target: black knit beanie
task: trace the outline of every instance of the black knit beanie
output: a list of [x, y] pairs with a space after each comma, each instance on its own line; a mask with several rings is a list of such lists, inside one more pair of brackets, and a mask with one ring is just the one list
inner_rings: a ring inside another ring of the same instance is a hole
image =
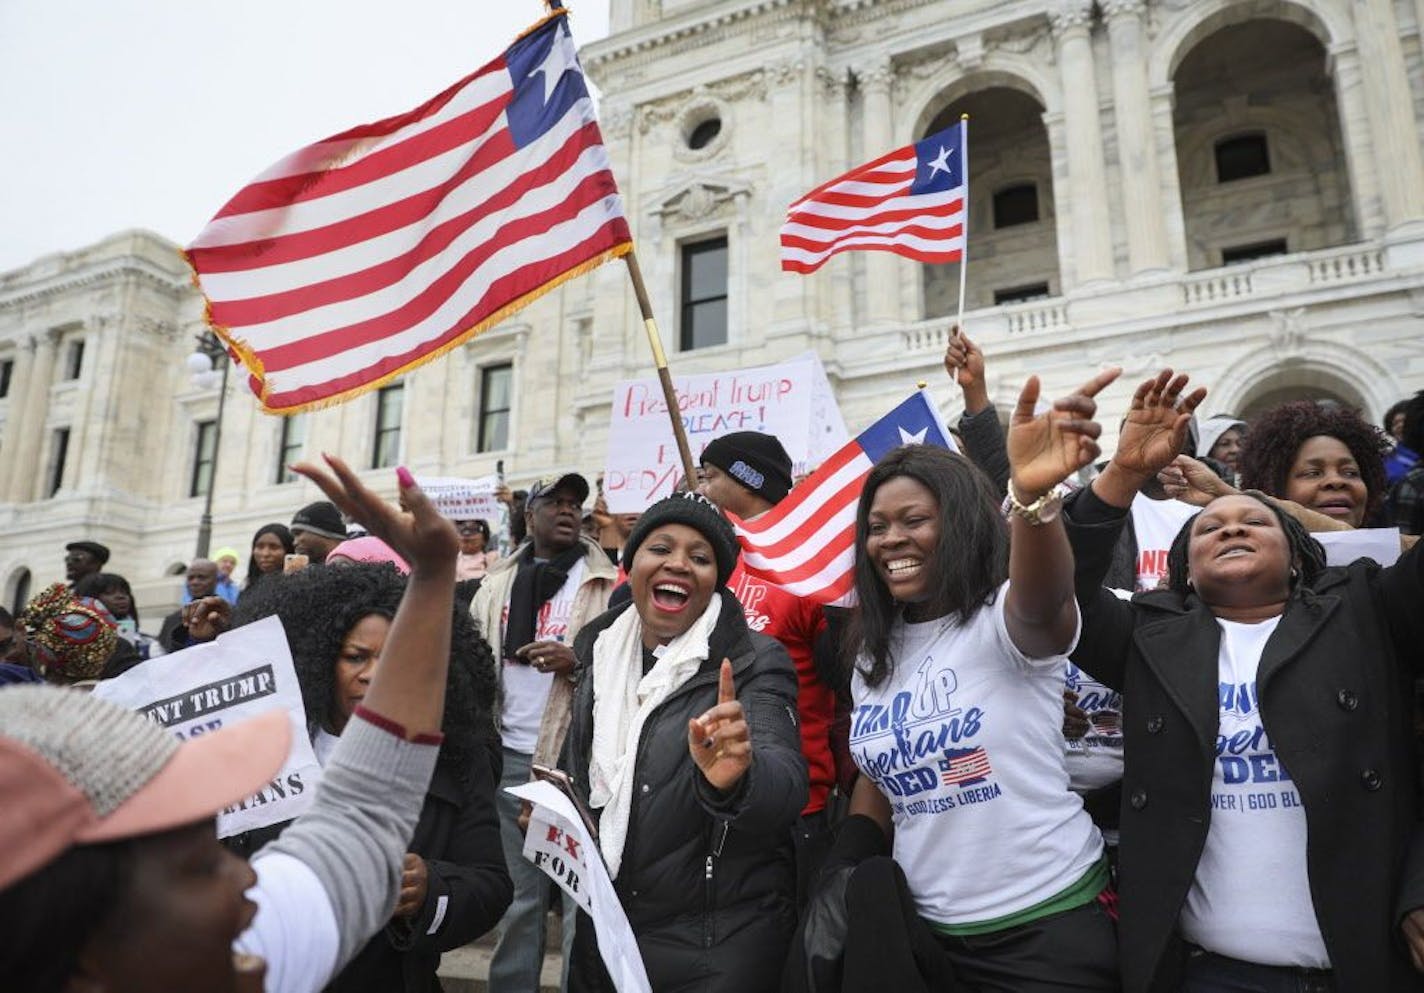
[[773, 505], [779, 503], [790, 492], [792, 460], [779, 440], [771, 435], [750, 431], [743, 431], [723, 435], [710, 442], [702, 453], [701, 462], [714, 466], [726, 473], [744, 487], [764, 498]]
[[668, 497], [656, 503], [642, 514], [632, 531], [623, 550], [622, 565], [624, 570], [631, 573], [634, 556], [643, 542], [657, 527], [671, 523], [686, 525], [700, 532], [712, 546], [717, 563], [718, 585], [724, 586], [738, 563], [739, 545], [734, 531], [722, 513], [710, 502], [695, 493], [687, 493]]

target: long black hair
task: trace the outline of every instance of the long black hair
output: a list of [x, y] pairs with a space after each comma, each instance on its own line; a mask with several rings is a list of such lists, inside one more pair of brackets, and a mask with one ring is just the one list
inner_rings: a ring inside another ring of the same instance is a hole
[[[1289, 583], [1293, 594], [1302, 588], [1311, 588], [1319, 575], [1327, 566], [1325, 550], [1295, 518], [1284, 512], [1270, 496], [1258, 490], [1244, 490], [1240, 494], [1253, 498], [1271, 510], [1286, 537], [1293, 574]], [[1186, 521], [1174, 539], [1168, 553], [1168, 589], [1185, 597], [1192, 589], [1189, 580], [1189, 549], [1192, 529], [1200, 511]]]
[[[129, 616], [133, 621], [136, 628], [139, 624], [139, 617], [131, 586], [124, 576], [114, 573], [101, 572], [87, 575], [75, 583], [74, 590], [75, 595], [101, 599], [103, 594], [120, 591], [129, 596], [130, 606]], [[115, 617], [117, 621], [124, 619]]]
[[[283, 546], [286, 554], [293, 554], [295, 550], [294, 539], [288, 527], [280, 523], [270, 523], [261, 527], [254, 535], [250, 547], [254, 547], [260, 538], [268, 534], [276, 536]], [[248, 566], [243, 589], [250, 589], [263, 578], [264, 574], [260, 571], [254, 554], [250, 554]]]
[[[266, 580], [241, 601], [234, 613], [234, 627], [274, 615], [282, 620], [302, 693], [309, 728], [332, 728], [335, 670], [344, 639], [360, 620], [372, 614], [393, 619], [405, 589], [405, 579], [390, 563], [356, 563], [310, 569]], [[496, 734], [494, 707], [498, 670], [489, 647], [468, 612], [455, 605], [451, 613], [452, 637], [442, 729], [445, 737], [439, 756], [467, 787], [472, 763], [486, 760], [484, 751]]]
[[993, 488], [985, 474], [964, 457], [934, 446], [910, 445], [893, 449], [872, 468], [864, 483], [856, 513], [854, 578], [859, 605], [851, 619], [843, 650], [850, 665], [861, 655], [868, 657], [869, 666], [861, 670], [866, 683], [875, 687], [894, 672], [889, 640], [899, 609], [867, 553], [870, 508], [879, 487], [897, 477], [914, 479], [933, 493], [939, 506], [940, 532], [932, 561], [925, 563], [935, 580], [924, 612], [931, 617], [955, 616], [966, 623], [1003, 583], [1008, 573], [1008, 531]]

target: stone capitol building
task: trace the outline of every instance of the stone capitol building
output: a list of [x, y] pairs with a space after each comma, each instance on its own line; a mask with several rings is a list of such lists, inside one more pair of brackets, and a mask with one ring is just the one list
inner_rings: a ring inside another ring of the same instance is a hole
[[[958, 265], [926, 266], [883, 253], [843, 253], [809, 278], [779, 271], [777, 235], [787, 204], [822, 181], [970, 115], [968, 332], [986, 352], [990, 393], [1005, 412], [1028, 373], [1041, 373], [1049, 396], [1072, 388], [1103, 364], [1121, 364], [1129, 381], [1169, 364], [1212, 388], [1202, 412], [1249, 415], [1290, 397], [1328, 398], [1360, 407], [1370, 420], [1424, 384], [1424, 0], [612, 0], [611, 35], [581, 49], [584, 68], [601, 90], [601, 122], [675, 374], [768, 364], [814, 350], [823, 361], [850, 431], [858, 431], [925, 379], [949, 417], [962, 402], [940, 367], [957, 298]], [[485, 476], [502, 460], [515, 487], [557, 467], [601, 472], [615, 380], [652, 373], [648, 349], [622, 263], [573, 281], [460, 349], [377, 391], [335, 408], [284, 418], [261, 414], [235, 367], [218, 444], [216, 388], [195, 385], [184, 363], [203, 327], [201, 304], [174, 244], [152, 233], [131, 231], [0, 275], [0, 603], [9, 609], [63, 574], [63, 543], [85, 537], [109, 545], [151, 627], [176, 602], [207, 492], [213, 492], [213, 545], [246, 549], [260, 524], [284, 521], [318, 494], [283, 467], [326, 450], [345, 456], [393, 494], [393, 464], [420, 474]], [[1111, 434], [1131, 394], [1119, 383], [1102, 399], [1101, 419]]]

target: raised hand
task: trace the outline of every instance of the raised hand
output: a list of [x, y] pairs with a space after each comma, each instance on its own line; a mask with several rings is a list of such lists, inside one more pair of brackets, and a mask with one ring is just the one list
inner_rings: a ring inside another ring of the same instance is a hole
[[964, 392], [966, 413], [977, 413], [990, 405], [985, 380], [985, 367], [983, 352], [956, 326], [951, 331], [951, 337], [944, 356], [944, 367]]
[[1164, 369], [1154, 378], [1144, 381], [1136, 390], [1112, 460], [1115, 466], [1137, 480], [1144, 482], [1162, 470], [1178, 456], [1186, 439], [1191, 415], [1207, 394], [1206, 388], [1198, 388], [1184, 395], [1190, 378], [1185, 374], [1173, 375], [1172, 369]]
[[724, 658], [719, 672], [718, 703], [699, 717], [689, 720], [688, 747], [693, 760], [704, 777], [712, 786], [723, 792], [730, 792], [750, 766], [752, 751], [748, 726], [741, 703], [736, 699], [731, 662]]
[[1202, 508], [1218, 497], [1234, 494], [1238, 491], [1204, 464], [1186, 455], [1179, 455], [1166, 467], [1158, 473], [1158, 478], [1168, 496]]
[[335, 456], [323, 455], [330, 472], [313, 464], [301, 463], [291, 466], [292, 470], [314, 482], [337, 507], [366, 528], [370, 533], [383, 540], [411, 564], [412, 573], [453, 572], [459, 547], [459, 537], [453, 523], [439, 514], [404, 466], [397, 469], [400, 510], [393, 506], [366, 487], [344, 461]]
[[219, 596], [209, 596], [191, 602], [182, 608], [181, 619], [191, 641], [198, 642], [211, 641], [231, 628], [232, 606]]
[[1006, 443], [1011, 469], [1011, 484], [1020, 503], [1030, 503], [1097, 457], [1099, 453], [1097, 442], [1102, 427], [1093, 419], [1096, 412], [1096, 395], [1119, 376], [1121, 369], [1111, 368], [1101, 372], [1068, 397], [1058, 400], [1048, 412], [1035, 417], [1034, 410], [1041, 392], [1038, 376], [1032, 376], [1024, 386], [1012, 417]]

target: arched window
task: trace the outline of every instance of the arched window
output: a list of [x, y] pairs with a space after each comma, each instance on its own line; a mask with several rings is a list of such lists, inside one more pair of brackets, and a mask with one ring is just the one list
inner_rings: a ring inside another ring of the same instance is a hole
[[11, 614], [18, 616], [25, 606], [29, 599], [32, 580], [30, 570], [22, 568], [15, 577], [13, 585], [12, 604]]
[[1271, 168], [1268, 144], [1264, 133], [1255, 133], [1223, 139], [1215, 143], [1215, 159], [1218, 183], [1224, 183], [1270, 173]]
[[993, 195], [992, 206], [994, 228], [999, 229], [1036, 222], [1040, 219], [1038, 196], [1035, 183], [1024, 183], [1004, 188]]

